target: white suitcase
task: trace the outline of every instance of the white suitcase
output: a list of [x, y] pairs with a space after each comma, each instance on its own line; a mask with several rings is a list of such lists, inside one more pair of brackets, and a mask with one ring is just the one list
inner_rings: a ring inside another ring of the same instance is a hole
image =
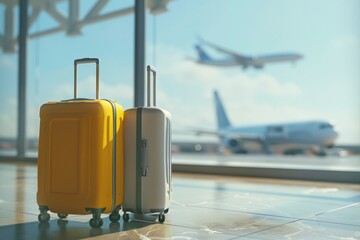
[[[124, 192], [123, 209], [124, 213], [123, 217], [125, 221], [129, 221], [129, 216], [128, 212], [139, 214], [154, 213], [159, 213], [158, 221], [162, 223], [165, 221], [165, 215], [168, 211], [171, 199], [172, 186], [171, 165], [171, 114], [165, 110], [155, 107], [156, 103], [156, 72], [153, 67], [147, 66], [147, 106], [129, 109], [124, 112]], [[154, 106], [150, 106], [150, 79], [151, 71], [153, 74], [153, 102]]]

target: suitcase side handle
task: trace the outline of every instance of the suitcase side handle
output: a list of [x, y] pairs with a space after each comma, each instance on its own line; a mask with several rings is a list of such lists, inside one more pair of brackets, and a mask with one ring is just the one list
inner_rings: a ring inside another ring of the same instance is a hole
[[92, 63], [96, 63], [96, 99], [99, 99], [99, 61], [101, 61], [97, 58], [83, 58], [81, 59], [75, 59], [74, 62], [74, 99], [78, 98], [77, 97], [77, 65], [79, 64]]
[[142, 142], [141, 151], [141, 170], [142, 176], [147, 176], [148, 170], [148, 155], [147, 157], [148, 151], [148, 144], [146, 139], [144, 139], [140, 142]]
[[147, 106], [151, 106], [150, 97], [151, 94], [149, 93], [151, 92], [150, 89], [151, 89], [150, 82], [151, 77], [150, 76], [152, 71], [153, 75], [153, 105], [156, 106], [156, 69], [152, 66], [148, 65], [147, 68]]

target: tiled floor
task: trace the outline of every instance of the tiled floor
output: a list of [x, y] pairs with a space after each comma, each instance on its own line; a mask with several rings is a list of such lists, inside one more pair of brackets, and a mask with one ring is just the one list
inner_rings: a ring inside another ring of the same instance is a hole
[[135, 216], [136, 220], [126, 223], [121, 219], [119, 223], [111, 223], [107, 217], [103, 214], [104, 224], [101, 229], [91, 229], [88, 224], [89, 216], [80, 216], [70, 215], [67, 221], [58, 221], [56, 215], [52, 214], [49, 224], [39, 224], [37, 220], [38, 208], [36, 203], [37, 177], [36, 165], [12, 164], [0, 164], [0, 239], [81, 239], [85, 238], [98, 239], [360, 239], [360, 185], [293, 181], [217, 176], [181, 174], [173, 174], [173, 201], [164, 224], [159, 224], [154, 216]]

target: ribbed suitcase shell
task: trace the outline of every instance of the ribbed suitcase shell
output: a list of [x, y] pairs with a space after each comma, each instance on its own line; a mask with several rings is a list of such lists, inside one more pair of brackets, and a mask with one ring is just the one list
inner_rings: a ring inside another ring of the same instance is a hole
[[[124, 151], [125, 149], [124, 176], [125, 181], [124, 190], [124, 195], [123, 210], [138, 213], [151, 213], [162, 212], [169, 208], [171, 195], [171, 115], [166, 111], [158, 108], [148, 107], [141, 108], [141, 134], [137, 133], [137, 123], [139, 115], [139, 108], [135, 108], [126, 110], [124, 115]], [[136, 149], [137, 143], [137, 136], [141, 136], [141, 139], [147, 141], [147, 153], [148, 163], [146, 176], [141, 176], [141, 171], [137, 162], [137, 154], [140, 151]]]
[[69, 214], [84, 214], [89, 213], [86, 208], [100, 209], [105, 208], [105, 212], [110, 212], [114, 206], [122, 205], [123, 199], [123, 108], [115, 102], [116, 110], [116, 174], [118, 175], [116, 183], [116, 200], [113, 204], [113, 188], [115, 181], [113, 174], [113, 105], [106, 100], [76, 100], [69, 101], [48, 103], [43, 105], [40, 112], [40, 128], [38, 162], [38, 186], [37, 201], [40, 206], [47, 206], [51, 212]]

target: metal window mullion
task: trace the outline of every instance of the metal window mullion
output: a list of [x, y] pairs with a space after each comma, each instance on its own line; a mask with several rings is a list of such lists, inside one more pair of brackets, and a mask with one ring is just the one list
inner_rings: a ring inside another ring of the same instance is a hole
[[28, 13], [27, 15], [28, 9], [28, 0], [21, 0], [19, 4], [19, 46], [18, 69], [18, 127], [17, 150], [17, 158], [24, 158], [26, 149], [26, 83], [27, 61], [27, 45]]

